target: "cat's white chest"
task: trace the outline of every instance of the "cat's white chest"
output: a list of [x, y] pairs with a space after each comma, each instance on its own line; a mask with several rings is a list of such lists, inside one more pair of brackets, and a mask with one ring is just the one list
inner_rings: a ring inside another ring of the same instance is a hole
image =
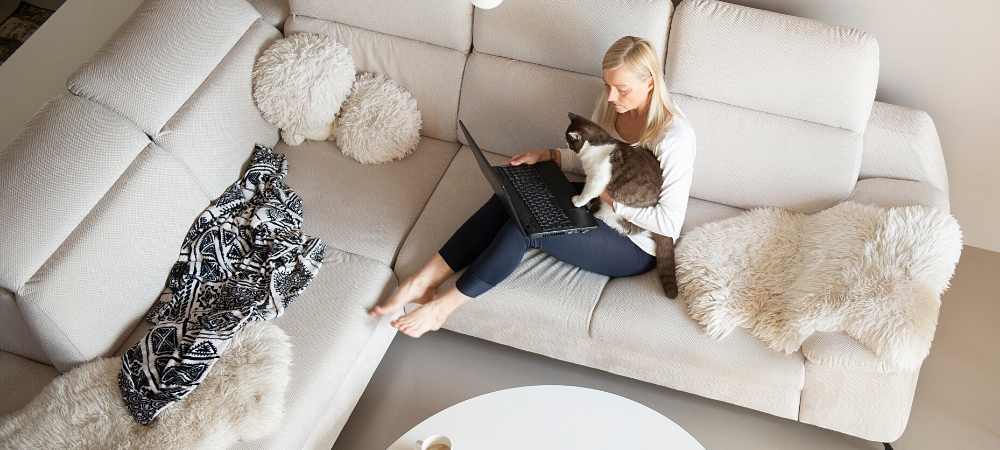
[[[580, 195], [574, 197], [573, 201], [576, 206], [582, 206], [605, 191], [612, 178], [612, 168], [610, 156], [616, 146], [610, 144], [608, 145], [593, 146], [585, 142], [579, 153], [582, 165], [587, 177], [585, 185]], [[612, 208], [602, 203], [596, 212], [594, 216], [619, 232], [625, 234], [619, 223], [619, 216], [613, 212]]]

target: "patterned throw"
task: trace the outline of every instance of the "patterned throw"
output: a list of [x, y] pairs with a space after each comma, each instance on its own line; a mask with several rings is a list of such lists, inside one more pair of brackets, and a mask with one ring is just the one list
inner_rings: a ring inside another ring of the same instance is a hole
[[126, 406], [138, 423], [149, 424], [167, 407], [189, 394], [204, 380], [212, 366], [226, 350], [234, 337], [248, 321], [273, 319], [281, 315], [292, 300], [307, 287], [322, 265], [325, 249], [324, 241], [301, 234], [303, 212], [301, 198], [282, 182], [288, 171], [284, 155], [258, 144], [252, 157], [252, 164], [240, 180], [232, 185], [197, 218], [184, 239], [178, 260], [173, 266], [159, 300], [145, 317], [153, 326], [143, 338], [123, 354], [118, 382]]

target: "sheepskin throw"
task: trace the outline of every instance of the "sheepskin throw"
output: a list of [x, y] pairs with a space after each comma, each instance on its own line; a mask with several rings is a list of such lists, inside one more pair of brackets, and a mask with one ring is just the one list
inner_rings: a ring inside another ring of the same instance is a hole
[[409, 92], [392, 80], [381, 74], [362, 72], [358, 77], [348, 98], [335, 122], [335, 131], [336, 141], [343, 154], [365, 164], [379, 164], [400, 159], [410, 154], [416, 147], [419, 141], [422, 118], [415, 99]]
[[813, 332], [845, 332], [879, 356], [885, 370], [917, 370], [928, 353], [935, 330], [942, 291], [947, 289], [963, 246], [960, 228], [950, 213], [924, 206], [883, 208], [848, 201], [811, 215], [774, 208], [756, 208], [738, 216], [696, 227], [680, 239], [676, 253], [680, 298], [687, 302], [688, 312], [713, 338], [722, 339], [736, 327], [743, 327], [773, 349], [789, 353], [797, 351]]
[[322, 240], [302, 234], [303, 206], [300, 197], [283, 183], [289, 166], [284, 155], [257, 144], [249, 167], [241, 179], [234, 183], [195, 219], [182, 244], [179, 256], [167, 278], [166, 286], [145, 319], [155, 324], [141, 340], [124, 352], [119, 380], [122, 398], [137, 422], [149, 424], [166, 408], [196, 389], [231, 343], [233, 338], [247, 322], [268, 320], [281, 316], [291, 302], [307, 288], [322, 266], [326, 246]]
[[335, 116], [350, 93], [355, 79], [356, 70], [349, 49], [325, 34], [307, 33], [296, 33], [275, 42], [262, 53], [255, 63], [252, 71], [253, 97], [265, 120], [281, 129], [282, 139], [289, 145], [299, 145], [305, 140], [330, 140]]
[[161, 415], [153, 426], [143, 426], [136, 423], [123, 405], [116, 381], [122, 360], [116, 357], [97, 359], [79, 366], [55, 379], [21, 410], [0, 418], [0, 448], [33, 449], [163, 449], [228, 448], [237, 442], [260, 439], [276, 431], [282, 420], [286, 389], [290, 379], [291, 347], [287, 334], [271, 323], [259, 323], [244, 328], [200, 388], [175, 407]]

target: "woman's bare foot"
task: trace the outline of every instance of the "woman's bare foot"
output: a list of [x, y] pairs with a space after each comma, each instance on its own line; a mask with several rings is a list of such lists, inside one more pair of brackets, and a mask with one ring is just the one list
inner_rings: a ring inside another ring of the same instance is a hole
[[393, 312], [407, 303], [414, 303], [425, 304], [433, 299], [434, 295], [434, 288], [422, 282], [414, 276], [410, 276], [399, 286], [398, 286], [392, 294], [382, 299], [375, 305], [368, 310], [368, 315], [372, 317], [378, 317]]
[[450, 276], [455, 273], [450, 266], [439, 253], [435, 253], [418, 271], [405, 279], [390, 296], [379, 301], [372, 307], [368, 309], [368, 315], [372, 317], [378, 317], [397, 310], [407, 303], [425, 304], [433, 300], [438, 286]]
[[400, 331], [412, 337], [418, 338], [428, 331], [436, 331], [442, 326], [453, 311], [470, 299], [452, 287], [447, 293], [435, 298], [389, 323]]

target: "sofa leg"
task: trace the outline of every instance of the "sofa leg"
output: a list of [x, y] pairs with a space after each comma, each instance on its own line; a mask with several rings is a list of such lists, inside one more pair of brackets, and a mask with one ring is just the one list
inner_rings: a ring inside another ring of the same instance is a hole
[[889, 443], [883, 442], [884, 448], [884, 450], [893, 450], [893, 448], [891, 444]]

